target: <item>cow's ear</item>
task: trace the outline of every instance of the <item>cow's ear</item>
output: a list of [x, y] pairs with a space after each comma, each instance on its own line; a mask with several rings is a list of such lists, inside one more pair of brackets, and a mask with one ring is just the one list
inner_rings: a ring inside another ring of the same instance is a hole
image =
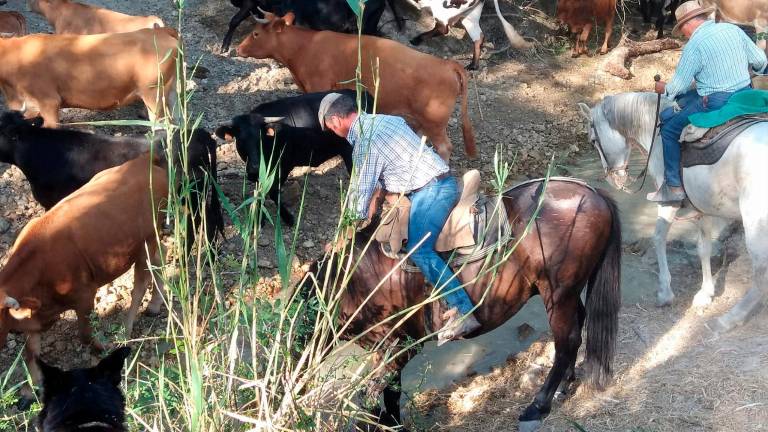
[[282, 127], [281, 123], [277, 122], [273, 122], [266, 125], [266, 135], [272, 137], [279, 133]]
[[36, 360], [42, 374], [43, 382], [44, 395], [48, 397], [52, 396], [58, 392], [58, 389], [63, 387], [66, 377], [66, 373], [57, 367], [49, 365], [37, 356]]
[[215, 135], [222, 139], [226, 141], [231, 141], [235, 139], [236, 133], [234, 125], [225, 124], [216, 129]]
[[282, 18], [285, 23], [286, 26], [290, 26], [294, 24], [295, 19], [295, 15], [293, 12], [289, 12]]
[[287, 25], [286, 21], [284, 19], [280, 18], [281, 19], [278, 19], [272, 23], [272, 30], [278, 33], [283, 31]]
[[101, 377], [107, 378], [112, 383], [116, 386], [118, 386], [122, 379], [122, 370], [126, 359], [130, 356], [131, 350], [129, 347], [122, 347], [117, 349], [99, 362], [95, 369], [97, 374]]
[[20, 300], [20, 307], [17, 309], [8, 309], [9, 314], [16, 320], [28, 319], [40, 308], [41, 304], [40, 300], [33, 298], [29, 297], [25, 297]]

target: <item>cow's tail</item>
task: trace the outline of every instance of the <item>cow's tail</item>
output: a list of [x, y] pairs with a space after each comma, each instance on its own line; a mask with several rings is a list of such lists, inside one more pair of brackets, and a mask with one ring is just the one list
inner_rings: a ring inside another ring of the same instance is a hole
[[618, 327], [618, 314], [621, 304], [620, 280], [621, 276], [621, 225], [617, 205], [605, 192], [597, 191], [607, 205], [611, 214], [611, 227], [607, 246], [603, 253], [602, 259], [589, 279], [586, 297], [586, 347], [584, 367], [589, 383], [595, 388], [600, 389], [604, 388], [610, 379], [612, 372], [611, 364], [614, 357]]
[[512, 47], [522, 50], [531, 48], [532, 44], [524, 39], [506, 19], [505, 19], [500, 10], [498, 0], [494, 0], [494, 4], [496, 13], [501, 22], [502, 26], [507, 37]]
[[218, 184], [217, 169], [217, 144], [214, 139], [206, 140], [210, 163], [209, 173], [210, 181], [209, 200], [206, 206], [206, 216], [207, 230], [206, 234], [209, 242], [213, 242], [217, 234], [221, 234], [224, 238], [224, 222], [223, 218], [222, 207], [216, 186]]
[[463, 139], [465, 147], [465, 151], [468, 158], [477, 158], [477, 147], [472, 124], [468, 111], [468, 75], [464, 68], [456, 62], [451, 62], [453, 68], [457, 76], [461, 100], [461, 123]]

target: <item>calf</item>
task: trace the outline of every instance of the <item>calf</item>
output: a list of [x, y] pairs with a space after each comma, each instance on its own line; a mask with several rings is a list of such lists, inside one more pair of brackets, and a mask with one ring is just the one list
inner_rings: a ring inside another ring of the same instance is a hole
[[56, 34], [67, 34], [80, 35], [130, 32], [146, 28], [164, 27], [163, 21], [155, 16], [133, 16], [90, 5], [64, 0], [28, 0], [28, 5], [31, 10], [44, 16], [53, 27]]
[[[73, 309], [76, 313], [81, 342], [100, 351], [104, 347], [92, 337], [90, 317], [94, 307], [94, 297], [99, 287], [114, 280], [135, 265], [131, 303], [125, 319], [126, 333], [130, 338], [134, 321], [148, 285], [153, 280], [146, 261], [155, 266], [159, 264], [159, 245], [157, 241], [157, 226], [167, 199], [168, 183], [165, 171], [160, 165], [162, 161], [147, 154], [97, 174], [92, 180], [41, 216], [30, 221], [17, 238], [6, 264], [0, 271], [0, 306], [0, 337], [0, 349], [4, 346], [9, 331], [24, 332], [28, 337], [24, 350], [25, 361], [35, 384], [40, 382], [40, 371], [35, 361], [41, 350], [41, 333], [50, 328], [64, 311]], [[147, 313], [158, 314], [162, 303], [161, 286], [156, 286]]]
[[[64, 198], [87, 183], [97, 173], [122, 164], [149, 151], [153, 144], [159, 157], [166, 156], [163, 148], [164, 134], [159, 134], [153, 142], [144, 137], [116, 137], [75, 130], [41, 128], [42, 118], [26, 119], [18, 112], [7, 112], [0, 115], [0, 161], [17, 166], [24, 174], [30, 184], [33, 196], [45, 209], [49, 209]], [[206, 173], [215, 183], [216, 179], [216, 144], [208, 132], [202, 129], [195, 129], [186, 145], [188, 175], [193, 187], [188, 225], [188, 247], [193, 243], [195, 228], [201, 223], [199, 208], [200, 198], [204, 192], [204, 180]], [[208, 238], [212, 242], [217, 231], [223, 231], [221, 208], [215, 188], [211, 182], [206, 212]], [[182, 159], [183, 146], [177, 133], [174, 139], [174, 166], [181, 170], [184, 165]]]
[[[478, 69], [481, 49], [484, 39], [484, 35], [480, 26], [480, 21], [484, 4], [484, 0], [409, 0], [412, 4], [420, 9], [429, 9], [435, 21], [434, 28], [411, 39], [412, 44], [418, 46], [425, 40], [438, 35], [447, 35], [451, 26], [459, 23], [464, 27], [474, 46], [472, 62], [466, 67], [471, 70]], [[502, 24], [504, 31], [512, 46], [517, 49], [528, 49], [533, 45], [521, 37], [501, 13], [498, 4], [498, 0], [494, 0], [496, 13]]]
[[[358, 33], [357, 17], [348, 4], [346, 0], [318, 0], [314, 1], [290, 0], [231, 0], [232, 5], [240, 9], [231, 20], [221, 48], [222, 52], [228, 52], [235, 29], [250, 15], [264, 18], [264, 10], [281, 14], [292, 12], [296, 15], [296, 24], [317, 30], [328, 30], [347, 33]], [[368, 0], [365, 4], [362, 22], [362, 33], [368, 35], [378, 35], [378, 24], [385, 8], [385, 0]], [[398, 26], [398, 30], [402, 30], [403, 20], [399, 17], [392, 0], [386, 0], [392, 11]]]
[[[422, 53], [391, 40], [369, 36], [362, 36], [361, 63], [362, 83], [372, 93], [378, 83], [377, 104], [380, 112], [404, 117], [409, 124], [429, 138], [442, 158], [448, 161], [453, 147], [446, 131], [457, 97], [461, 96], [461, 120], [464, 142], [467, 156], [475, 158], [477, 150], [467, 107], [467, 73], [458, 63]], [[259, 58], [273, 58], [288, 67], [298, 87], [305, 92], [323, 91], [354, 87], [358, 56], [358, 36], [325, 31], [316, 31], [292, 26], [294, 16], [290, 13], [282, 18], [271, 16], [256, 25], [253, 31], [238, 47], [238, 55]], [[374, 65], [378, 65], [378, 74], [373, 73]]]
[[26, 35], [27, 31], [26, 21], [22, 14], [11, 11], [0, 11], [0, 37], [16, 37]]
[[[56, 127], [59, 122], [59, 109], [65, 107], [107, 110], [131, 103], [139, 99], [143, 101], [149, 112], [150, 119], [163, 115], [165, 103], [171, 104], [175, 99], [176, 47], [178, 43], [176, 30], [168, 28], [138, 30], [134, 32], [96, 35], [59, 35], [37, 34], [16, 38], [0, 39], [0, 89], [9, 108], [19, 110], [26, 104], [36, 105], [47, 126]], [[161, 76], [163, 87], [158, 90], [158, 72]]]
[[[304, 166], [316, 167], [336, 156], [341, 156], [349, 173], [352, 168], [352, 148], [346, 140], [329, 131], [322, 131], [318, 118], [319, 105], [322, 99], [329, 92], [320, 92], [277, 100], [259, 105], [248, 114], [238, 116], [216, 130], [216, 135], [225, 140], [236, 139], [236, 147], [240, 156], [246, 163], [246, 172], [250, 181], [258, 181], [260, 160], [276, 166], [278, 171], [278, 179], [273, 183], [268, 195], [279, 207], [281, 219], [289, 226], [295, 225], [295, 218], [285, 205], [278, 199], [280, 188], [285, 182], [293, 168]], [[363, 108], [368, 112], [372, 111], [373, 101], [369, 93], [364, 93], [362, 101]], [[356, 98], [356, 92], [352, 90], [341, 90], [340, 93]]]
[[117, 349], [98, 363], [95, 367], [65, 371], [37, 359], [42, 374], [43, 388], [43, 407], [38, 417], [39, 430], [43, 432], [90, 431], [125, 432], [125, 399], [119, 387], [122, 380], [122, 368], [131, 351], [127, 346]]
[[586, 44], [592, 28], [596, 23], [603, 23], [605, 27], [605, 35], [603, 43], [600, 49], [600, 53], [604, 54], [608, 52], [608, 45], [612, 32], [612, 27], [616, 12], [617, 0], [559, 0], [557, 6], [557, 18], [569, 27], [570, 31], [575, 37], [574, 46], [572, 52], [572, 57], [578, 57], [579, 55], [587, 53]]

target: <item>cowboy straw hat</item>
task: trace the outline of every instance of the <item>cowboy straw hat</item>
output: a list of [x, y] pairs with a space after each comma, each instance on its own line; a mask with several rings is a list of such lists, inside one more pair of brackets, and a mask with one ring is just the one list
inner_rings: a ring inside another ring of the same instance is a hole
[[675, 15], [677, 22], [672, 31], [673, 33], [678, 33], [683, 25], [687, 22], [696, 17], [709, 15], [716, 10], [714, 7], [702, 8], [697, 0], [693, 0], [691, 1], [687, 1], [679, 5], [675, 12]]

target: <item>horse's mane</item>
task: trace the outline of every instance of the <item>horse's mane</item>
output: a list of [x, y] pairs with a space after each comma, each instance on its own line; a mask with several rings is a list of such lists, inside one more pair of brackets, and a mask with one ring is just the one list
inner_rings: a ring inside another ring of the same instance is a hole
[[[644, 142], [638, 140], [648, 140], [655, 125], [656, 113], [657, 94], [649, 92], [628, 92], [604, 97], [601, 107], [601, 111], [611, 128], [619, 132], [625, 137], [634, 139], [639, 142]], [[662, 96], [660, 110], [664, 110], [675, 103]]]

